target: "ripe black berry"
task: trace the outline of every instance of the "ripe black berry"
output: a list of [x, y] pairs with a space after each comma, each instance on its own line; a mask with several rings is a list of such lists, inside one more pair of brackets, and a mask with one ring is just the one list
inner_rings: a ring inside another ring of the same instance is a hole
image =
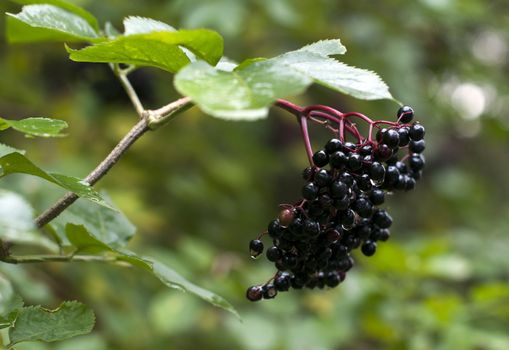
[[288, 291], [290, 287], [290, 276], [287, 274], [281, 274], [275, 278], [273, 283], [275, 287], [278, 291]]
[[272, 262], [275, 262], [281, 259], [282, 255], [281, 251], [277, 246], [273, 246], [268, 249], [267, 248], [266, 255], [268, 260]]
[[373, 181], [377, 182], [383, 180], [385, 175], [385, 169], [383, 165], [381, 163], [377, 162], [373, 162], [369, 167], [368, 171], [370, 176]]
[[423, 156], [419, 154], [414, 153], [409, 159], [409, 164], [410, 168], [414, 171], [419, 171], [423, 169], [425, 164], [425, 161]]
[[425, 134], [425, 129], [421, 124], [415, 123], [410, 127], [409, 132], [410, 139], [416, 141], [423, 139], [423, 138]]
[[330, 189], [331, 194], [333, 198], [343, 198], [348, 192], [348, 187], [345, 183], [338, 180], [336, 180], [331, 184]]
[[273, 284], [267, 284], [262, 287], [263, 289], [263, 299], [270, 299], [274, 298], [277, 294], [277, 290]]
[[409, 146], [409, 150], [414, 153], [422, 153], [425, 149], [425, 142], [422, 138], [421, 140], [415, 141], [410, 141]]
[[398, 110], [397, 115], [398, 121], [401, 123], [410, 123], [412, 120], [414, 116], [414, 112], [412, 108], [409, 106], [403, 106]]
[[302, 190], [302, 194], [303, 198], [307, 200], [311, 200], [315, 199], [318, 195], [319, 191], [319, 187], [312, 182], [310, 182], [303, 186]]
[[321, 167], [322, 167], [328, 164], [329, 160], [329, 156], [328, 155], [324, 150], [320, 150], [313, 155], [313, 161], [316, 166]]
[[371, 241], [367, 241], [362, 245], [361, 250], [364, 255], [369, 257], [375, 254], [377, 246], [375, 242]]
[[361, 155], [353, 153], [355, 154], [351, 154], [348, 158], [347, 163], [348, 168], [353, 171], [359, 170], [362, 166], [362, 160]]
[[282, 228], [278, 219], [274, 219], [276, 220], [271, 221], [268, 226], [268, 234], [273, 238], [280, 238], [283, 233], [283, 228]]
[[256, 239], [250, 241], [249, 248], [251, 257], [255, 258], [257, 257], [263, 252], [264, 246], [262, 241], [258, 239]]
[[315, 168], [312, 167], [308, 167], [304, 169], [302, 173], [302, 176], [305, 181], [312, 181], [315, 172]]
[[338, 139], [334, 138], [330, 140], [329, 140], [325, 146], [325, 150], [328, 154], [332, 154], [337, 151], [341, 151], [343, 146], [343, 143]]
[[409, 132], [409, 128], [407, 127], [402, 127], [398, 129], [399, 139], [399, 146], [402, 147], [407, 146], [410, 140]]
[[348, 158], [346, 154], [345, 153], [341, 151], [337, 151], [330, 156], [330, 164], [333, 168], [340, 169], [346, 165], [347, 163]]
[[320, 169], [315, 175], [314, 180], [315, 184], [321, 187], [327, 186], [331, 181], [332, 179], [332, 177], [328, 171], [324, 169]]
[[376, 210], [372, 217], [372, 220], [374, 224], [383, 229], [388, 228], [392, 225], [393, 220], [386, 210]]
[[380, 189], [373, 189], [370, 193], [369, 198], [371, 202], [375, 205], [380, 205], [384, 203], [385, 195], [384, 191]]
[[258, 301], [262, 299], [263, 295], [263, 290], [262, 286], [252, 286], [247, 290], [246, 295], [248, 300], [253, 301]]
[[393, 129], [389, 129], [382, 133], [382, 142], [392, 149], [398, 147], [399, 143], [399, 135], [397, 131]]

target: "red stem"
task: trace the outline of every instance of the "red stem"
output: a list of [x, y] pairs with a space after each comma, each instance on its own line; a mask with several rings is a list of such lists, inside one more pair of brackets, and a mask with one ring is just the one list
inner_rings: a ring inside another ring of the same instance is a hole
[[307, 118], [305, 115], [301, 115], [299, 123], [300, 123], [301, 129], [302, 134], [305, 145], [306, 151], [310, 165], [314, 167], [313, 156], [313, 151], [312, 149], [310, 140], [309, 135], [307, 123]]

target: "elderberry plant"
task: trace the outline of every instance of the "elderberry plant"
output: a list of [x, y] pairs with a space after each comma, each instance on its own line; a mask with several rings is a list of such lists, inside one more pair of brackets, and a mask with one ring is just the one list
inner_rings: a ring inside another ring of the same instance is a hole
[[[272, 58], [247, 59], [239, 64], [223, 56], [223, 39], [218, 33], [206, 29], [178, 30], [163, 22], [143, 17], [126, 17], [123, 33], [108, 23], [102, 26], [92, 14], [80, 7], [62, 0], [12, 0], [25, 6], [16, 14], [7, 13], [7, 38], [10, 43], [29, 43], [43, 41], [63, 42], [71, 61], [108, 64], [132, 103], [137, 119], [130, 130], [104, 159], [83, 179], [45, 171], [33, 162], [23, 150], [0, 143], [0, 178], [14, 174], [31, 175], [70, 191], [47, 210], [34, 209], [18, 192], [0, 191], [0, 262], [11, 264], [28, 264], [48, 262], [99, 262], [135, 266], [152, 274], [168, 287], [187, 291], [215, 305], [236, 314], [235, 308], [223, 298], [188, 281], [171, 268], [152, 258], [135, 253], [125, 247], [137, 230], [104, 193], [92, 188], [139, 138], [165, 125], [178, 114], [193, 106], [214, 117], [231, 120], [253, 120], [266, 117], [270, 107], [281, 108], [295, 115], [300, 124], [310, 165], [303, 173], [306, 183], [302, 189], [302, 200], [293, 205], [284, 205], [277, 219], [271, 222], [266, 233], [273, 240], [266, 252], [267, 257], [279, 270], [268, 284], [251, 287], [246, 294], [250, 300], [269, 299], [290, 288], [337, 286], [352, 266], [351, 250], [360, 246], [365, 255], [374, 255], [379, 241], [387, 241], [392, 218], [380, 206], [391, 191], [413, 189], [424, 165], [424, 129], [420, 123], [412, 123], [413, 110], [406, 106], [400, 108], [396, 121], [375, 121], [357, 112], [344, 113], [327, 106], [300, 107], [282, 98], [301, 94], [313, 83], [361, 99], [394, 99], [385, 83], [373, 72], [349, 66], [336, 59], [347, 51], [338, 39], [322, 40]], [[13, 293], [0, 297], [0, 327], [8, 329], [1, 337], [8, 349], [23, 341], [55, 341], [90, 332], [96, 320], [92, 310], [78, 302], [65, 302], [54, 311], [37, 306], [24, 306], [21, 297]], [[144, 67], [155, 67], [173, 75], [173, 84], [182, 97], [156, 109], [146, 109], [129, 80], [129, 73]], [[17, 121], [3, 116], [0, 120], [0, 130], [12, 129], [33, 137], [60, 137], [67, 125], [66, 121], [34, 116]], [[308, 135], [308, 122], [318, 123], [335, 134], [320, 151], [313, 153]], [[252, 257], [262, 254], [265, 247], [260, 237], [249, 244]], [[355, 117], [369, 125], [368, 135], [364, 138], [354, 121]], [[38, 250], [28, 256], [19, 248], [27, 245]], [[399, 159], [398, 153], [407, 153]]]

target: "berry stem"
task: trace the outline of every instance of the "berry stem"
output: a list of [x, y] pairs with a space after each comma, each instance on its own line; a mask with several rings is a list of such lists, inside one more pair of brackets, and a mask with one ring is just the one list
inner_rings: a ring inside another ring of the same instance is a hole
[[300, 117], [300, 121], [299, 121], [303, 138], [306, 150], [306, 151], [310, 166], [315, 166], [313, 160], [313, 152], [309, 136], [307, 121], [307, 119], [306, 115], [301, 115]]
[[282, 99], [278, 99], [274, 104], [274, 105], [287, 111], [293, 114], [297, 117], [300, 117], [304, 109], [304, 108], [301, 107], [286, 100]]

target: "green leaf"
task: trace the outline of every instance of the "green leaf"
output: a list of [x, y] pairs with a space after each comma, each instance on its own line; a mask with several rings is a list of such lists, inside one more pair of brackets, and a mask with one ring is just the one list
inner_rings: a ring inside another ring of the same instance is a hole
[[230, 303], [218, 295], [212, 292], [198, 286], [189, 281], [179, 274], [174, 270], [166, 265], [152, 258], [143, 256], [139, 256], [132, 252], [126, 250], [118, 251], [119, 255], [119, 260], [125, 261], [152, 273], [156, 277], [164, 284], [168, 287], [191, 293], [195, 295], [217, 307], [219, 307], [234, 314], [238, 319], [239, 317], [237, 312]]
[[301, 73], [289, 71], [284, 67], [265, 60], [248, 65], [245, 69], [228, 72], [219, 70], [201, 61], [196, 62], [182, 69], [175, 78], [175, 86], [180, 93], [191, 97], [196, 104], [205, 112], [214, 116], [226, 119], [239, 120], [253, 120], [266, 117], [269, 107], [276, 99], [303, 92], [313, 81]]
[[136, 16], [130, 16], [125, 18], [123, 22], [125, 31], [124, 30], [124, 35], [143, 34], [154, 32], [167, 31], [173, 32], [177, 30], [168, 24], [149, 18], [142, 17]]
[[28, 202], [21, 196], [16, 193], [4, 190], [0, 190], [0, 237], [2, 240], [20, 244], [31, 244], [44, 247], [49, 250], [54, 252], [58, 251], [58, 246], [53, 242], [41, 234], [36, 228], [34, 222], [34, 211]]
[[[180, 46], [189, 50], [199, 58], [215, 65], [221, 57], [223, 50], [223, 41], [220, 35], [213, 31], [202, 29], [196, 30], [164, 31], [141, 34], [134, 34], [126, 36], [120, 36], [110, 41], [96, 44], [80, 50], [67, 49], [72, 60], [82, 62], [121, 63], [139, 66], [150, 66], [159, 68], [173, 73], [179, 70], [191, 61]], [[131, 30], [141, 30], [137, 28]]]
[[48, 173], [39, 168], [23, 155], [16, 152], [5, 155], [0, 158], [0, 166], [4, 172], [1, 174], [0, 179], [5, 176], [15, 173], [23, 173], [39, 177], [55, 184], [63, 188], [76, 194], [81, 197], [108, 208], [113, 209], [91, 186], [80, 179], [60, 174]]
[[59, 137], [66, 136], [65, 134], [61, 134], [60, 131], [68, 127], [66, 121], [47, 118], [39, 117], [32, 117], [19, 120], [11, 120], [0, 118], [0, 129], [4, 130], [9, 127], [26, 134], [26, 135], [42, 137]]
[[387, 86], [375, 73], [349, 66], [328, 56], [344, 54], [346, 50], [339, 40], [324, 40], [305, 46], [301, 49], [284, 54], [271, 59], [252, 59], [242, 62], [235, 70], [230, 72], [215, 68], [200, 62], [193, 63], [184, 68], [176, 75], [174, 83], [178, 91], [182, 94], [188, 96], [205, 112], [214, 116], [226, 119], [243, 120], [250, 120], [266, 117], [270, 105], [277, 99], [301, 93], [313, 82], [320, 84], [337, 91], [362, 99], [392, 99]]
[[99, 25], [97, 20], [91, 13], [80, 7], [72, 3], [62, 0], [10, 0], [22, 5], [41, 4], [47, 4], [56, 6], [73, 13], [81, 17], [87, 21], [98, 33], [99, 29]]
[[7, 37], [10, 43], [18, 43], [40, 41], [60, 41], [83, 42], [97, 42], [105, 39], [99, 37], [95, 29], [83, 18], [73, 13], [56, 6], [45, 4], [26, 5], [19, 14], [13, 14], [7, 13]]
[[198, 286], [189, 281], [169, 267], [149, 257], [139, 256], [135, 253], [125, 249], [118, 249], [104, 242], [87, 229], [84, 225], [80, 225], [66, 224], [66, 231], [67, 238], [77, 249], [79, 253], [96, 254], [102, 252], [112, 253], [116, 256], [118, 260], [123, 261], [149, 272], [152, 274], [168, 287], [191, 293], [216, 306], [231, 312], [238, 317], [237, 313], [233, 306], [223, 298], [212, 292]]
[[113, 248], [120, 248], [125, 246], [130, 239], [134, 236], [136, 229], [126, 216], [114, 206], [109, 198], [105, 193], [101, 193], [102, 197], [106, 200], [109, 206], [115, 209], [114, 211], [93, 204], [88, 201], [80, 200], [76, 202], [50, 223], [64, 243], [64, 245], [68, 244], [65, 240], [67, 234], [67, 230], [66, 226], [69, 224], [80, 225], [84, 226], [93, 238]]
[[[26, 153], [25, 152], [24, 150], [20, 150], [9, 146], [4, 144], [0, 143], [0, 157], [2, 157], [8, 154], [16, 152], [22, 154]], [[1, 170], [2, 170], [0, 166], [0, 178], [2, 173]]]
[[13, 327], [9, 329], [10, 347], [18, 343], [25, 341], [37, 341], [52, 342], [67, 339], [75, 336], [89, 333], [93, 329], [95, 322], [95, 316], [92, 310], [83, 304], [75, 301], [65, 301], [56, 310], [48, 310], [38, 306], [23, 307], [19, 312]]
[[86, 254], [96, 254], [107, 251], [111, 251], [110, 247], [102, 242], [91, 235], [83, 225], [75, 225], [70, 223], [65, 226], [65, 230], [67, 238], [72, 245], [77, 248], [75, 253]]

